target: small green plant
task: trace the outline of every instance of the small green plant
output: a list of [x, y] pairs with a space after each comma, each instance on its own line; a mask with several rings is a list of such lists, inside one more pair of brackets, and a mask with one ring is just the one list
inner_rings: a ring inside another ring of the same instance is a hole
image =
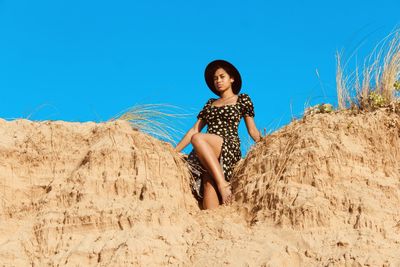
[[318, 104], [314, 106], [310, 107], [305, 110], [305, 115], [310, 115], [320, 113], [330, 113], [334, 111], [333, 106], [331, 104], [327, 104], [323, 103], [322, 104]]
[[333, 106], [330, 104], [320, 104], [319, 107], [320, 113], [331, 113], [333, 110]]
[[400, 80], [398, 80], [394, 83], [394, 87], [396, 91], [400, 91]]
[[380, 94], [373, 91], [371, 93], [370, 91], [369, 98], [368, 97], [370, 105], [373, 108], [377, 108], [385, 106], [387, 103], [386, 99]]

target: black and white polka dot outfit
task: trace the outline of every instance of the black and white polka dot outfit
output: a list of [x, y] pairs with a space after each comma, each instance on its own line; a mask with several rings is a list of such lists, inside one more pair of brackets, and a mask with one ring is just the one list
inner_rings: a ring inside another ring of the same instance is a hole
[[[222, 167], [225, 178], [225, 180], [230, 181], [234, 166], [241, 158], [240, 141], [238, 134], [238, 129], [239, 123], [242, 117], [247, 116], [254, 117], [255, 115], [253, 104], [250, 98], [247, 94], [239, 94], [237, 101], [235, 104], [220, 106], [213, 106], [212, 103], [218, 99], [210, 98], [196, 117], [205, 121], [207, 125], [207, 133], [214, 134], [223, 137], [223, 142], [221, 150], [221, 154], [219, 160]], [[194, 192], [198, 197], [202, 198], [202, 188], [201, 175], [206, 172], [199, 160], [194, 150], [192, 150], [188, 156], [187, 160], [192, 173], [195, 179], [193, 187]]]

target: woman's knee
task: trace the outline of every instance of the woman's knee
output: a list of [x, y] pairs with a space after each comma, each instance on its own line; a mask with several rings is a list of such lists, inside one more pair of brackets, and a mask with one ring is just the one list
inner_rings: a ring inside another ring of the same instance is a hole
[[191, 143], [193, 146], [197, 146], [202, 140], [203, 138], [201, 133], [195, 133], [197, 134], [192, 135], [191, 139]]
[[216, 185], [214, 179], [212, 179], [212, 177], [207, 173], [205, 174], [204, 174], [202, 178], [203, 186], [206, 187], [215, 187]]

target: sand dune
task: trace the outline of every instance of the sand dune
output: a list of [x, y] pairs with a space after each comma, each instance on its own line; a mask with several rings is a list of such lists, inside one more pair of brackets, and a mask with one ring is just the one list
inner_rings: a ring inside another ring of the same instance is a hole
[[104, 123], [33, 122], [28, 120], [0, 121], [0, 187], [1, 193], [0, 262], [5, 266], [200, 266], [400, 266], [400, 118], [398, 114], [381, 109], [374, 112], [353, 114], [347, 111], [334, 114], [316, 114], [290, 124], [255, 146], [237, 167], [234, 181], [235, 203], [231, 206], [209, 211], [200, 210], [190, 191], [190, 175], [184, 162], [173, 150], [172, 146], [133, 129], [124, 121]]

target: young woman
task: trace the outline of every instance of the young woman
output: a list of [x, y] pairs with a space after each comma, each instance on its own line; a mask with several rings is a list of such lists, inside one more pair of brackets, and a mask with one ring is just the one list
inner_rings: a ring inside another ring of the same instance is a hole
[[[210, 98], [197, 116], [198, 120], [182, 139], [176, 146], [175, 150], [179, 152], [183, 149], [191, 142], [193, 149], [188, 156], [188, 162], [196, 181], [194, 189], [199, 198], [203, 198], [202, 203], [204, 209], [210, 209], [218, 207], [220, 203], [225, 204], [229, 204], [232, 200], [232, 194], [229, 182], [231, 178], [233, 169], [236, 163], [241, 159], [240, 140], [238, 136], [238, 125], [243, 116], [249, 134], [255, 142], [261, 141], [261, 135], [256, 126], [253, 117], [255, 116], [253, 104], [250, 98], [247, 94], [239, 94], [242, 82], [240, 74], [236, 68], [229, 62], [222, 60], [215, 60], [208, 64], [205, 70], [205, 79], [208, 86], [219, 98]], [[207, 133], [201, 133], [201, 130], [207, 125]]]

